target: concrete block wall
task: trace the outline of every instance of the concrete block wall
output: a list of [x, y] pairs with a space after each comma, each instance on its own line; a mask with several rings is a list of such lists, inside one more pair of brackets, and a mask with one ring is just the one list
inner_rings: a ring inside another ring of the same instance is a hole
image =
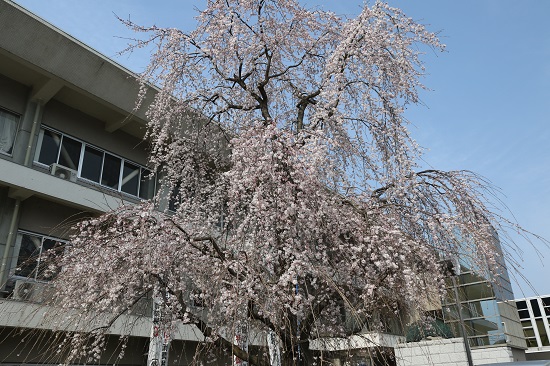
[[455, 366], [468, 366], [464, 346], [462, 339], [456, 338], [451, 339], [442, 339], [400, 344], [395, 349], [396, 362], [398, 366], [442, 365]]
[[492, 363], [503, 362], [510, 362], [515, 361], [513, 353], [511, 348], [506, 346], [499, 346], [497, 347], [492, 347], [472, 350], [472, 358], [475, 365], [483, 365]]
[[[400, 344], [395, 347], [396, 362], [398, 366], [423, 366], [427, 365], [436, 366], [442, 365], [451, 366], [468, 366], [467, 358], [462, 338], [455, 338], [451, 339], [442, 339]], [[510, 347], [506, 346], [499, 346], [472, 350], [472, 358], [475, 365], [484, 365], [489, 363], [514, 361], [513, 353]]]

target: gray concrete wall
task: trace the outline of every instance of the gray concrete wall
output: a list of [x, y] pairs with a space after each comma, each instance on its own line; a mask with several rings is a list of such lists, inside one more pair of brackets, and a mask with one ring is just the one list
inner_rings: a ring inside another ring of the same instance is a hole
[[49, 236], [65, 239], [69, 239], [70, 230], [76, 222], [92, 215], [91, 213], [59, 204], [36, 196], [33, 196], [22, 202], [22, 207], [19, 225], [19, 229], [33, 232]]
[[25, 157], [32, 125], [33, 116], [36, 105], [30, 102], [28, 96], [30, 92], [29, 88], [19, 83], [0, 74], [0, 107], [19, 115], [19, 121], [13, 150], [11, 156], [0, 154], [0, 158], [10, 159], [23, 165]]
[[505, 330], [507, 338], [508, 344], [513, 347], [526, 349], [527, 347], [523, 330], [519, 317], [518, 312], [516, 305], [514, 301], [508, 301], [504, 302], [498, 302], [498, 308], [501, 318], [505, 325]]
[[110, 211], [120, 206], [123, 202], [122, 196], [112, 192], [108, 193], [82, 185], [58, 178], [44, 172], [31, 169], [4, 159], [0, 159], [0, 172], [4, 172], [0, 177], [0, 186], [9, 186], [24, 194], [40, 196], [46, 199], [83, 210], [98, 212]]
[[[138, 90], [136, 79], [129, 78], [131, 72], [65, 33], [40, 20], [35, 16], [10, 2], [0, 1], [0, 23], [2, 27], [0, 34], [0, 47], [15, 57], [22, 59], [29, 67], [40, 70], [46, 74], [53, 75], [89, 95], [104, 101], [124, 115], [133, 111]], [[136, 112], [140, 118], [144, 118], [144, 111]]]
[[28, 87], [19, 83], [0, 74], [0, 108], [3, 108], [21, 115], [24, 113], [25, 107], [26, 102], [29, 91]]

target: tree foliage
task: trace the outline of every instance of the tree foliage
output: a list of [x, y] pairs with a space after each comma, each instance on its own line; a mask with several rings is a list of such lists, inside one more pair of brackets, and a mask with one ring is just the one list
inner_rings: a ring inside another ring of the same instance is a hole
[[[419, 58], [423, 48], [444, 49], [436, 36], [398, 10], [380, 2], [364, 8], [355, 19], [343, 19], [330, 12], [306, 8], [294, 0], [209, 0], [205, 9], [197, 15], [197, 28], [191, 32], [125, 23], [146, 36], [131, 47], [154, 45], [150, 65], [142, 76], [143, 88], [137, 105], [148, 103], [148, 139], [153, 146], [150, 161], [162, 178], [163, 187], [155, 201], [124, 207], [81, 224], [60, 264], [57, 303], [80, 314], [123, 313], [150, 291], [164, 298], [167, 328], [179, 322], [196, 324], [212, 346], [229, 348], [234, 354], [255, 365], [266, 365], [267, 357], [232, 344], [233, 335], [243, 324], [278, 335], [285, 364], [296, 361], [298, 345], [304, 357], [310, 357], [309, 341], [324, 336], [345, 336], [351, 331], [343, 326], [342, 309], [351, 310], [363, 329], [381, 329], [383, 316], [414, 313], [443, 287], [439, 258], [460, 253], [481, 267], [496, 271], [495, 229], [500, 231], [502, 218], [491, 212], [485, 182], [473, 173], [461, 171], [418, 170], [419, 149], [411, 137], [403, 114], [405, 106], [417, 103], [424, 68]], [[160, 87], [153, 101], [145, 101], [150, 82]], [[166, 197], [171, 196], [175, 211], [158, 209], [166, 206]], [[209, 311], [197, 311], [196, 302]]]

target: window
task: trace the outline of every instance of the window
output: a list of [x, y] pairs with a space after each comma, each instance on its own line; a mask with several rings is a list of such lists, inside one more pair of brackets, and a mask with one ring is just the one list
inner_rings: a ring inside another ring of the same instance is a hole
[[84, 153], [82, 164], [81, 173], [81, 177], [97, 183], [99, 183], [101, 174], [102, 167], [104, 156], [103, 152], [90, 146], [86, 146]]
[[19, 120], [19, 116], [2, 109], [0, 109], [0, 153], [11, 155], [12, 153], [18, 124]]
[[112, 155], [106, 153], [104, 158], [102, 175], [101, 182], [102, 185], [115, 189], [118, 189], [120, 176], [120, 172], [122, 159]]
[[541, 312], [538, 303], [537, 299], [532, 299], [530, 302], [534, 317], [541, 317]]
[[527, 310], [518, 310], [518, 312], [520, 319], [528, 319], [530, 318], [529, 311]]
[[527, 309], [527, 305], [525, 301], [517, 301], [516, 304], [517, 308], [520, 309]]
[[87, 181], [107, 187], [111, 189], [144, 199], [151, 199], [155, 193], [155, 175], [149, 170], [142, 166], [81, 141], [48, 128], [42, 128], [38, 139], [35, 163], [47, 166], [56, 163], [77, 171], [78, 177]]
[[15, 254], [12, 264], [12, 268], [10, 272], [11, 276], [23, 277], [36, 280], [47, 281], [52, 279], [56, 275], [56, 271], [48, 266], [66, 243], [65, 241], [56, 238], [44, 236], [26, 232], [19, 232], [15, 246]]
[[169, 210], [174, 212], [177, 211], [178, 207], [180, 206], [181, 200], [181, 183], [177, 183], [173, 189], [172, 189], [169, 201], [168, 208]]

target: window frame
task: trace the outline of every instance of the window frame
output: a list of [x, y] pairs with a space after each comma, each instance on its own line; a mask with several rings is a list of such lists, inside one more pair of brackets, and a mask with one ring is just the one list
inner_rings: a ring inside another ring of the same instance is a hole
[[[10, 265], [8, 278], [17, 280], [19, 279], [41, 283], [49, 283], [50, 279], [40, 279], [38, 273], [37, 268], [39, 268], [44, 247], [45, 240], [52, 240], [57, 243], [61, 243], [66, 246], [69, 245], [69, 241], [67, 240], [38, 233], [25, 230], [18, 230], [14, 246], [12, 258]], [[24, 235], [40, 238], [40, 250], [38, 255], [37, 262], [35, 268], [31, 273], [34, 273], [33, 277], [18, 275], [15, 273], [18, 267], [17, 263], [20, 256], [20, 251], [23, 238]]]
[[[47, 169], [50, 166], [39, 161], [45, 130], [46, 130], [61, 136], [56, 157], [55, 164], [59, 164], [61, 148], [65, 137], [76, 141], [81, 144], [77, 170], [73, 168], [77, 173], [78, 180], [113, 191], [142, 200], [152, 199], [157, 192], [158, 184], [155, 173], [151, 179], [153, 184], [152, 193], [151, 197], [142, 197], [140, 194], [144, 177], [149, 176], [152, 171], [148, 167], [99, 147], [50, 127], [42, 125], [40, 129], [37, 141], [33, 162], [36, 165]], [[84, 156], [87, 146], [102, 153], [100, 173], [99, 174], [99, 182], [86, 178], [81, 176], [84, 160]], [[120, 160], [119, 173], [116, 189], [107, 185], [102, 184], [105, 161], [108, 154], [115, 158]], [[137, 194], [128, 193], [122, 190], [124, 175], [124, 167], [126, 162], [139, 168], [139, 173], [137, 190]], [[67, 169], [73, 169], [69, 167]]]
[[16, 122], [14, 132], [13, 140], [10, 153], [0, 150], [0, 155], [9, 156], [9, 157], [13, 157], [13, 150], [16, 144], [19, 130], [19, 126], [21, 122], [21, 117], [22, 115], [4, 107], [0, 106], [0, 112], [3, 112], [11, 115], [16, 117]]

